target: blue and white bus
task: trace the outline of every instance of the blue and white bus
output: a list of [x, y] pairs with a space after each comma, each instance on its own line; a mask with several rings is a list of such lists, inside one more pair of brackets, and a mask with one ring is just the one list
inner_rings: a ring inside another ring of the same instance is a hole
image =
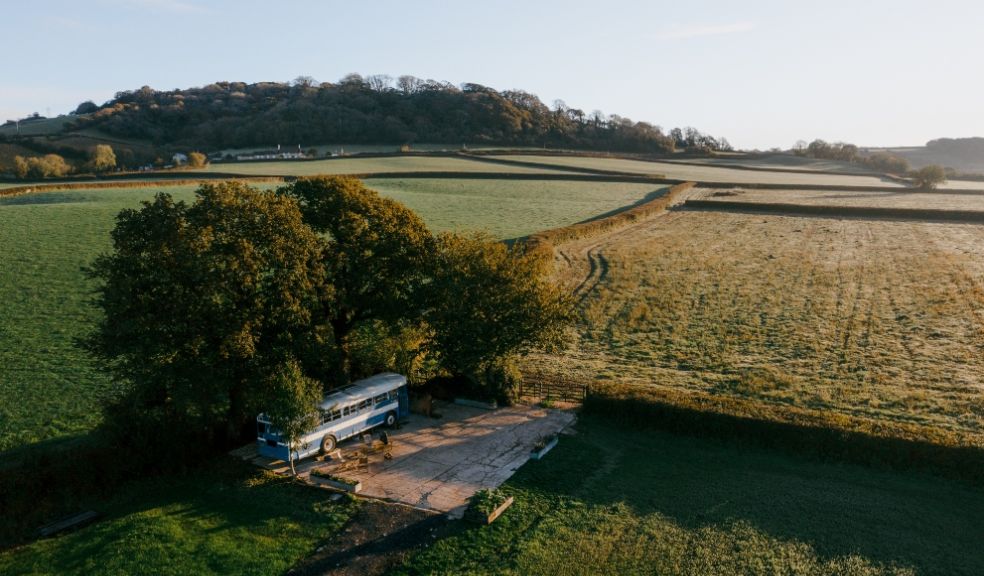
[[[392, 426], [409, 415], [409, 402], [406, 377], [398, 374], [383, 373], [358, 381], [330, 393], [317, 407], [321, 417], [321, 424], [302, 437], [292, 454], [294, 460], [299, 460], [317, 453], [326, 454], [333, 452], [339, 442], [380, 425]], [[264, 413], [257, 417], [258, 451], [263, 456], [287, 461], [290, 455], [288, 446]]]

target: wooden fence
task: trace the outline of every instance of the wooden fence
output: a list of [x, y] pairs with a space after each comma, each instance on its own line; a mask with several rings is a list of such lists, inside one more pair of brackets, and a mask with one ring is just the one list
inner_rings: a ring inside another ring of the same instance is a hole
[[535, 373], [530, 374], [524, 373], [522, 383], [519, 388], [520, 398], [536, 400], [550, 400], [577, 403], [582, 403], [587, 394], [588, 388], [586, 383], [561, 376]]

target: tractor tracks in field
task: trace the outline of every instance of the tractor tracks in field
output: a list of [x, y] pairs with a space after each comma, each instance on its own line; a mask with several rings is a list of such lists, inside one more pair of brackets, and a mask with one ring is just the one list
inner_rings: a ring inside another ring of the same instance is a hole
[[[566, 279], [572, 287], [572, 294], [579, 304], [609, 279], [612, 267], [609, 255], [614, 247], [630, 243], [635, 236], [642, 237], [652, 226], [668, 222], [684, 216], [685, 213], [663, 210], [639, 221], [631, 223], [584, 238], [569, 241], [555, 247], [556, 262], [561, 268], [558, 272], [559, 276]], [[688, 196], [699, 192], [695, 189], [683, 194], [674, 204], [684, 203]]]

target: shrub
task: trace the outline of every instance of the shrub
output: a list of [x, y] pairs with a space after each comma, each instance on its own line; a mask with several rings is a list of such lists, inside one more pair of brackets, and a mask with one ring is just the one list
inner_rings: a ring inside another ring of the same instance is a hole
[[483, 520], [491, 514], [508, 499], [508, 495], [498, 488], [491, 489], [481, 489], [469, 498], [469, 502], [468, 511], [472, 517], [477, 517]]

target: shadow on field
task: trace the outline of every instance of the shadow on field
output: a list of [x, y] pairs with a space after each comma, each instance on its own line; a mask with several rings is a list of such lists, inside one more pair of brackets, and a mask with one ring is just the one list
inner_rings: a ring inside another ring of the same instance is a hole
[[619, 207], [604, 213], [596, 215], [576, 223], [579, 224], [600, 220], [628, 211], [634, 208], [648, 203], [655, 199], [665, 195], [669, 186], [650, 191], [642, 198], [633, 203]]
[[576, 499], [588, 504], [607, 507], [623, 503], [640, 516], [658, 514], [691, 531], [709, 527], [726, 530], [740, 522], [779, 540], [806, 543], [823, 559], [859, 555], [879, 564], [913, 566], [919, 574], [984, 574], [984, 549], [979, 545], [984, 535], [984, 494], [958, 482], [918, 473], [878, 470], [860, 466], [807, 460], [781, 453], [724, 442], [671, 435], [663, 432], [619, 429], [593, 416], [582, 416], [576, 436], [568, 437], [542, 462], [529, 462], [509, 483], [519, 488]]
[[63, 194], [47, 192], [48, 193], [29, 194], [7, 197], [0, 197], [0, 206], [40, 205], [45, 205], [77, 203], [84, 199], [80, 196], [72, 196], [68, 194]]

